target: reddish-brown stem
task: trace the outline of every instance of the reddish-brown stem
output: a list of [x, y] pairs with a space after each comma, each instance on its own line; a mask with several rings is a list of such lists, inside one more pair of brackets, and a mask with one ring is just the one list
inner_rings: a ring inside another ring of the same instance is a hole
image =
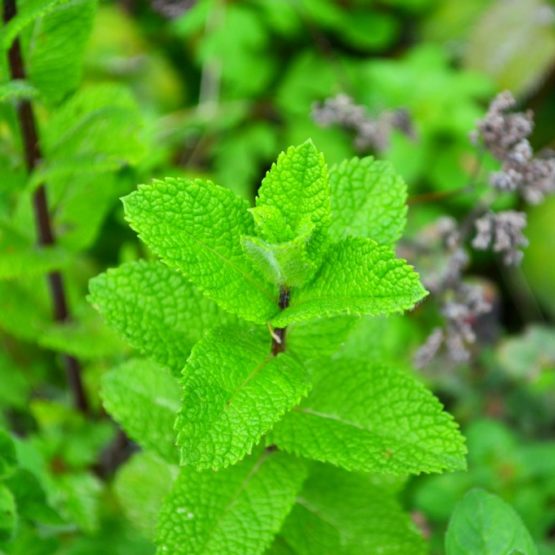
[[[286, 345], [286, 328], [276, 328], [273, 330], [272, 355], [275, 356], [280, 353], [285, 351]], [[281, 310], [286, 309], [289, 305], [290, 296], [290, 292], [288, 288], [282, 286], [280, 289], [280, 293], [278, 305]]]
[[[17, 113], [22, 139], [26, 166], [29, 173], [33, 172], [40, 163], [42, 157], [36, 122], [33, 107], [29, 100], [24, 99], [17, 102]], [[37, 188], [33, 196], [33, 207], [35, 219], [37, 236], [37, 245], [42, 246], [50, 246], [55, 244], [55, 237], [48, 208], [47, 191], [45, 185], [41, 183]], [[75, 357], [66, 354], [62, 355], [66, 371], [68, 384], [72, 393], [75, 406], [83, 413], [87, 413], [89, 408], [81, 378], [81, 370], [79, 362]], [[58, 270], [48, 273], [47, 279], [53, 306], [53, 315], [56, 322], [64, 322], [70, 319], [62, 275]], [[11, 77], [14, 80], [23, 80], [26, 76], [20, 42], [17, 37], [13, 42], [8, 52], [8, 58]], [[17, 13], [16, 0], [3, 0], [3, 19], [6, 24], [15, 17]]]

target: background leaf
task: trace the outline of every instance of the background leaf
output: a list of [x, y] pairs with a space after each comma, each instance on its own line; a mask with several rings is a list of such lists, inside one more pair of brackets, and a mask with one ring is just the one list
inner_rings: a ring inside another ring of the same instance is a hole
[[497, 555], [501, 553], [529, 555], [537, 555], [537, 550], [528, 532], [519, 517], [510, 506], [498, 497], [479, 489], [470, 490], [456, 508], [450, 522], [446, 537], [446, 549], [447, 555], [461, 555], [471, 553], [480, 553], [484, 555]]
[[103, 376], [101, 394], [105, 408], [133, 439], [146, 449], [152, 450], [166, 460], [176, 462], [178, 453], [175, 444], [175, 435], [173, 431], [173, 423], [180, 404], [180, 389], [178, 383], [165, 368], [151, 361], [138, 359], [131, 359]]

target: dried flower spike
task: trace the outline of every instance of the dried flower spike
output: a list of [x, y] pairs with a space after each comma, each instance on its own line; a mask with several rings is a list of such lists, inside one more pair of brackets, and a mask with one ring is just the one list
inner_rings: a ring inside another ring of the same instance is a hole
[[515, 211], [506, 211], [495, 214], [493, 213], [488, 213], [475, 221], [476, 233], [471, 245], [478, 250], [486, 250], [491, 247], [495, 253], [499, 253], [503, 255], [503, 262], [507, 265], [517, 265], [521, 262], [523, 255], [521, 248], [527, 246], [528, 242], [523, 233], [527, 223], [526, 213]]
[[546, 157], [534, 157], [533, 151], [528, 139], [533, 129], [533, 115], [531, 111], [523, 112], [510, 112], [516, 105], [516, 101], [510, 92], [506, 91], [499, 94], [492, 102], [484, 118], [478, 122], [477, 129], [471, 136], [472, 141], [477, 144], [481, 141], [484, 147], [496, 158], [503, 163], [501, 170], [490, 175], [490, 183], [493, 188], [502, 192], [518, 192], [527, 203], [537, 204], [543, 200], [545, 196], [555, 191], [555, 160], [551, 154]]
[[411, 138], [415, 137], [410, 116], [406, 110], [400, 109], [384, 112], [376, 118], [372, 118], [368, 113], [365, 107], [355, 103], [352, 98], [345, 94], [338, 95], [315, 104], [312, 109], [312, 117], [315, 122], [322, 126], [338, 125], [348, 130], [356, 132], [354, 141], [357, 148], [362, 151], [370, 150], [383, 151], [389, 147], [391, 130], [396, 128]]

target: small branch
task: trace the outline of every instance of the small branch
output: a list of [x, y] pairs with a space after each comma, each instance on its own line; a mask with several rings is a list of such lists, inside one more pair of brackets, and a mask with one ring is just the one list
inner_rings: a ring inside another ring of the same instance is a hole
[[464, 194], [471, 191], [472, 187], [471, 188], [468, 184], [458, 188], [446, 191], [434, 191], [410, 196], [407, 202], [409, 206], [441, 200], [452, 197]]
[[[32, 105], [29, 100], [20, 100], [17, 104], [17, 114], [23, 142], [26, 166], [29, 174], [37, 168], [42, 158], [36, 122]], [[33, 197], [33, 207], [37, 231], [37, 245], [42, 246], [55, 245], [55, 237], [49, 213], [46, 187], [42, 183], [36, 190]], [[76, 408], [86, 414], [89, 408], [81, 378], [81, 368], [78, 360], [72, 356], [64, 354], [63, 359], [66, 370], [68, 384], [71, 390]], [[49, 272], [47, 277], [53, 306], [54, 321], [65, 322], [70, 319], [62, 276], [59, 271]], [[24, 80], [26, 76], [19, 38], [16, 38], [8, 52], [8, 57], [11, 79], [16, 80]], [[6, 24], [17, 15], [16, 0], [4, 0], [4, 11], [2, 15]]]
[[[271, 351], [273, 356], [276, 356], [280, 353], [284, 352], [286, 347], [286, 328], [274, 328], [272, 335], [273, 338], [272, 343], [272, 347]], [[280, 289], [280, 293], [278, 305], [281, 310], [285, 310], [289, 306], [290, 296], [290, 290], [286, 287], [282, 286]]]

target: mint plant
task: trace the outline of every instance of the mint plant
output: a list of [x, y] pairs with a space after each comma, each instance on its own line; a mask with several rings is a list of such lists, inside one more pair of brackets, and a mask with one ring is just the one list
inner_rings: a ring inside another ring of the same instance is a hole
[[[144, 185], [123, 199], [127, 220], [158, 260], [128, 262], [91, 280], [90, 299], [108, 323], [147, 358], [132, 359], [105, 375], [102, 391], [104, 406], [142, 449], [120, 472], [115, 486], [131, 519], [158, 543], [158, 553], [322, 553], [322, 549], [344, 553], [367, 553], [371, 546], [389, 553], [424, 553], [424, 542], [394, 497], [405, 475], [456, 470], [465, 468], [465, 444], [454, 421], [437, 399], [404, 368], [389, 366], [379, 358], [380, 338], [371, 333], [376, 318], [409, 310], [427, 294], [413, 268], [395, 255], [394, 244], [401, 234], [405, 218], [406, 187], [389, 163], [355, 158], [329, 168], [312, 142], [308, 141], [281, 154], [263, 179], [254, 208], [227, 189], [203, 179], [169, 178]], [[163, 487], [155, 475], [165, 476]]]

